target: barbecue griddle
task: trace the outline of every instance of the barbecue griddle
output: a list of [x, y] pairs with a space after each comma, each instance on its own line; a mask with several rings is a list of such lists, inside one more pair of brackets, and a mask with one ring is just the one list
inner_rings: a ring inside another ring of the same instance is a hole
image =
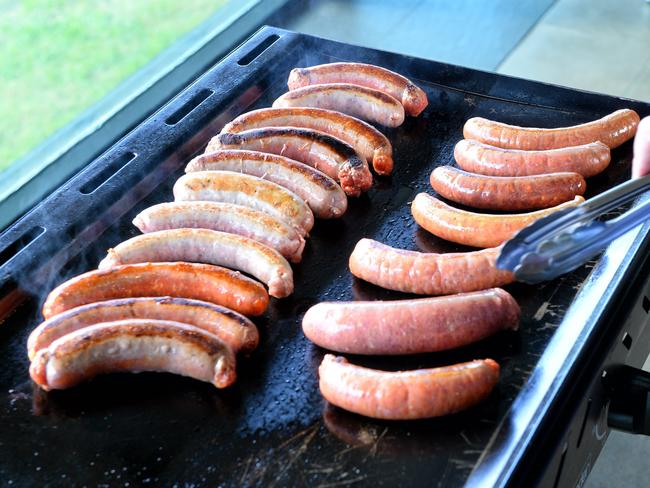
[[[598, 382], [603, 365], [609, 361], [638, 365], [642, 352], [634, 356], [620, 339], [623, 330], [637, 341], [647, 320], [635, 304], [649, 294], [645, 280], [649, 227], [645, 226], [616, 241], [603, 255], [561, 278], [538, 285], [507, 285], [523, 310], [519, 332], [504, 332], [471, 346], [447, 352], [396, 358], [347, 356], [354, 363], [390, 370], [437, 366], [486, 357], [497, 360], [503, 369], [499, 385], [487, 401], [463, 413], [437, 419], [408, 422], [373, 421], [327, 405], [318, 392], [317, 368], [326, 351], [311, 344], [301, 332], [301, 317], [310, 306], [324, 300], [366, 300], [407, 298], [353, 278], [346, 267], [348, 257], [359, 238], [370, 237], [396, 247], [434, 252], [460, 251], [469, 249], [441, 240], [417, 227], [410, 215], [410, 201], [421, 191], [433, 193], [427, 180], [433, 167], [453, 163], [453, 146], [462, 136], [462, 125], [474, 115], [516, 124], [545, 127], [565, 126], [592, 120], [625, 106], [650, 115], [649, 105], [339, 43], [265, 27], [0, 236], [0, 356], [4, 361], [0, 373], [0, 480], [16, 485], [187, 486], [438, 486], [512, 484], [534, 480], [548, 484], [574, 482], [587, 474], [607, 435], [606, 402]], [[202, 151], [211, 136], [239, 113], [268, 106], [285, 90], [290, 68], [335, 61], [360, 61], [387, 67], [410, 77], [427, 92], [431, 104], [422, 115], [393, 130], [382, 129], [394, 145], [395, 171], [391, 177], [378, 177], [370, 192], [351, 201], [343, 219], [317, 222], [306, 247], [303, 262], [294, 266], [296, 291], [289, 299], [273, 300], [265, 316], [254, 320], [261, 333], [261, 346], [249, 357], [239, 359], [237, 384], [223, 391], [190, 379], [155, 373], [107, 375], [67, 391], [43, 392], [29, 378], [25, 339], [41, 319], [39, 309], [47, 293], [63, 280], [96, 267], [108, 248], [139, 233], [130, 220], [144, 208], [173, 199], [171, 189], [189, 159]], [[629, 178], [631, 143], [613, 151], [613, 162], [605, 173], [588, 181], [588, 198]]]

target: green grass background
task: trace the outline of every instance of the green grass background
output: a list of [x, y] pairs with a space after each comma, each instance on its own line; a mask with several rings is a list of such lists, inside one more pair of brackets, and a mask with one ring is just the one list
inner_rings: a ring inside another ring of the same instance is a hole
[[0, 0], [0, 170], [5, 168], [58, 129], [71, 121], [83, 110], [99, 100], [122, 81], [142, 67], [156, 55], [216, 11], [227, 0]]

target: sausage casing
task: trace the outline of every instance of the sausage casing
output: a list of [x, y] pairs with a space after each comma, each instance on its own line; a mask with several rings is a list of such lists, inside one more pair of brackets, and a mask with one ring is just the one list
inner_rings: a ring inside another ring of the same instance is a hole
[[73, 308], [90, 303], [119, 298], [168, 296], [195, 299], [209, 302], [229, 308], [245, 315], [260, 315], [266, 310], [269, 300], [267, 292], [261, 284], [237, 272], [214, 265], [178, 262], [170, 263], [149, 263], [124, 265], [105, 270], [94, 270], [75, 277], [61, 284], [51, 291], [43, 306], [42, 315], [46, 319]]
[[258, 241], [276, 250], [292, 262], [300, 262], [305, 243], [303, 237], [292, 227], [284, 221], [269, 214], [245, 206], [221, 202], [199, 201], [182, 201], [157, 204], [142, 211], [134, 218], [133, 223], [141, 232], [146, 233], [164, 230], [183, 228], [201, 228], [241, 235]]
[[374, 123], [393, 128], [401, 125], [404, 121], [405, 112], [401, 103], [393, 97], [375, 89], [348, 83], [328, 83], [311, 85], [289, 91], [276, 99], [273, 103], [273, 108], [300, 107], [313, 107], [337, 111]]
[[309, 129], [304, 129], [292, 127], [263, 127], [265, 128], [247, 130], [236, 134], [222, 133], [212, 138], [208, 144], [205, 152], [213, 152], [220, 149], [237, 149], [250, 150], [281, 155], [298, 161], [313, 167], [339, 182], [347, 195], [356, 196], [368, 190], [372, 184], [372, 177], [366, 160], [355, 151], [351, 146], [336, 138], [324, 133]]
[[463, 131], [465, 139], [472, 139], [483, 143], [502, 148], [528, 150], [543, 150], [577, 146], [600, 141], [612, 149], [617, 147], [634, 137], [640, 118], [635, 111], [628, 109], [621, 109], [598, 120], [570, 127], [547, 129], [514, 126], [478, 117], [472, 118], [465, 123]]
[[387, 175], [391, 173], [393, 168], [392, 146], [388, 138], [370, 124], [351, 116], [335, 111], [309, 107], [291, 107], [287, 108], [264, 108], [242, 114], [222, 128], [222, 133], [237, 133], [247, 130], [266, 127], [294, 127], [311, 129], [328, 134], [352, 146], [357, 153], [373, 164], [373, 168], [378, 174]]
[[353, 275], [383, 288], [409, 293], [429, 295], [447, 295], [457, 293], [475, 291], [501, 286], [514, 281], [514, 276], [510, 271], [497, 269], [496, 262], [500, 248], [491, 248], [479, 251], [439, 254], [404, 250], [394, 248], [370, 239], [361, 239], [357, 244], [349, 259], [349, 267]]
[[63, 336], [91, 325], [133, 318], [140, 319], [166, 320], [192, 325], [217, 336], [236, 352], [250, 353], [258, 346], [259, 336], [257, 328], [249, 319], [229, 309], [207, 302], [182, 298], [168, 297], [140, 297], [101, 301], [70, 309], [43, 322], [31, 332], [27, 343], [28, 355], [31, 360], [40, 349], [47, 348], [53, 342]]
[[308, 205], [299, 197], [289, 190], [275, 183], [254, 176], [228, 171], [203, 171], [182, 175], [173, 186], [173, 193], [176, 201], [214, 201], [230, 203], [246, 206], [266, 213], [280, 219], [292, 226], [303, 236], [307, 235], [314, 223], [314, 216]]
[[415, 354], [445, 350], [463, 346], [483, 339], [501, 330], [517, 330], [520, 313], [519, 307], [513, 297], [503, 289], [495, 288], [482, 291], [439, 297], [390, 301], [348, 302], [324, 302], [311, 307], [303, 318], [302, 327], [306, 337], [319, 346], [342, 353], [378, 355], [392, 355]]
[[282, 299], [293, 292], [293, 273], [290, 265], [277, 251], [254, 240], [238, 235], [206, 229], [171, 229], [140, 235], [127, 240], [108, 250], [108, 255], [99, 263], [99, 269], [107, 269], [126, 264], [153, 262], [171, 262], [175, 261], [196, 262], [222, 266], [243, 271], [257, 278], [268, 286], [270, 295]]
[[517, 232], [540, 218], [562, 209], [574, 207], [585, 201], [583, 197], [578, 196], [573, 200], [547, 209], [521, 214], [485, 214], [466, 211], [450, 206], [439, 200], [425, 193], [419, 193], [413, 201], [411, 211], [415, 221], [426, 230], [437, 236], [450, 241], [474, 247], [496, 247], [512, 237]]
[[131, 372], [156, 371], [173, 373], [212, 383], [220, 389], [230, 385], [236, 380], [234, 352], [215, 336], [196, 327], [176, 322], [146, 319], [130, 319], [93, 325], [70, 333], [56, 340], [48, 347], [37, 352], [30, 367], [30, 376], [40, 387], [47, 390], [68, 388], [100, 374], [115, 372]]
[[430, 176], [430, 184], [438, 194], [450, 200], [470, 207], [495, 210], [529, 210], [551, 207], [570, 200], [579, 195], [583, 195], [586, 189], [586, 182], [580, 174], [567, 172], [541, 175], [513, 177], [495, 177], [469, 173], [450, 166], [442, 166], [434, 169]]
[[319, 368], [319, 383], [320, 391], [327, 401], [341, 408], [372, 418], [396, 420], [405, 420], [435, 417], [454, 413], [468, 408], [486, 399], [498, 381], [500, 370], [499, 365], [491, 359], [477, 360], [445, 367], [393, 372], [382, 371], [353, 365], [343, 358], [326, 354]]
[[325, 219], [341, 217], [347, 209], [347, 197], [339, 185], [331, 178], [310, 166], [282, 156], [255, 151], [239, 150], [218, 150], [198, 156], [189, 162], [185, 169], [186, 173], [211, 170], [221, 170], [232, 171], [252, 175], [278, 184], [290, 190], [306, 202], [316, 217]]
[[288, 84], [289, 89], [292, 90], [312, 84], [337, 83], [350, 83], [364, 86], [381, 91], [393, 97], [402, 103], [407, 114], [411, 116], [417, 116], [425, 109], [428, 104], [426, 93], [404, 76], [384, 68], [378, 66], [360, 63], [343, 63], [339, 62], [314, 66], [305, 68], [294, 68], [289, 75]]
[[529, 150], [503, 149], [467, 139], [463, 139], [457, 143], [454, 149], [454, 157], [459, 166], [466, 171], [491, 176], [527, 176], [561, 172], [576, 172], [587, 178], [598, 174], [607, 168], [611, 160], [611, 153], [609, 147], [599, 141], [578, 146], [555, 149], [533, 151]]

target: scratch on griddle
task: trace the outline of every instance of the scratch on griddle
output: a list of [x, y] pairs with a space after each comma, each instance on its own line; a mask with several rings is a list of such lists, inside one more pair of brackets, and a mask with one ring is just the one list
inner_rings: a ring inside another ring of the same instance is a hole
[[544, 324], [536, 329], [538, 332], [550, 329], [554, 329], [558, 328], [559, 324], [555, 323], [548, 322], [544, 322]]
[[282, 443], [277, 446], [276, 449], [281, 449], [295, 440], [301, 437], [306, 435], [311, 431], [315, 430], [318, 426], [315, 424], [297, 433], [292, 437], [286, 440]]
[[292, 453], [280, 472], [276, 475], [274, 482], [269, 484], [270, 487], [275, 486], [283, 476], [306, 450], [316, 434], [319, 426], [316, 423], [315, 425], [298, 434], [282, 444], [279, 447], [285, 446], [287, 443], [310, 430], [312, 431], [306, 435], [301, 445]]
[[253, 457], [253, 455], [250, 455], [247, 460], [246, 463], [239, 485], [242, 486], [244, 485], [244, 481], [246, 480]]
[[472, 446], [474, 445], [469, 439], [466, 435], [464, 431], [460, 431], [459, 435], [461, 436], [466, 443], [467, 445]]
[[368, 477], [365, 475], [354, 478], [325, 483], [317, 485], [317, 488], [325, 488], [348, 485], [359, 482], [364, 481]]
[[376, 439], [373, 443], [368, 453], [361, 462], [365, 462], [369, 457], [373, 457], [376, 455], [379, 443], [385, 435], [388, 430], [387, 426]]
[[338, 466], [323, 466], [316, 464], [314, 464], [312, 468], [306, 469], [305, 470], [306, 473], [311, 473], [330, 474], [338, 470]]
[[533, 317], [533, 319], [538, 321], [542, 319], [544, 315], [545, 315], [549, 305], [549, 302], [545, 301], [539, 308], [536, 312]]

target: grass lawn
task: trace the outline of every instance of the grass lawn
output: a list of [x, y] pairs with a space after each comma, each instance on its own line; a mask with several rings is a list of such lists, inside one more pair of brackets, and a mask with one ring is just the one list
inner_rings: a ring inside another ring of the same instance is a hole
[[83, 110], [99, 100], [124, 79], [135, 72], [184, 33], [188, 32], [216, 11], [227, 0], [0, 0], [0, 170], [5, 168], [58, 129], [71, 121]]

